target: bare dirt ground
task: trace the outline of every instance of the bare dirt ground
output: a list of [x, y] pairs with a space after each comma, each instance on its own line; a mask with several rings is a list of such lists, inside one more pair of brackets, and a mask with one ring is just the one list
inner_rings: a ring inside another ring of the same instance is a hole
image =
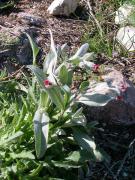
[[24, 26], [28, 25], [19, 18], [18, 15], [20, 13], [29, 13], [29, 14], [41, 17], [43, 21], [41, 26], [37, 27], [38, 26], [35, 27], [40, 34], [40, 38], [41, 38], [40, 42], [43, 48], [46, 49], [46, 47], [50, 46], [50, 41], [49, 36], [48, 29], [51, 29], [53, 33], [54, 37], [55, 43], [58, 44], [68, 43], [71, 47], [72, 49], [76, 49], [80, 45], [82, 36], [86, 29], [85, 26], [87, 23], [87, 21], [76, 19], [78, 18], [73, 16], [69, 18], [63, 17], [53, 17], [48, 15], [47, 9], [51, 3], [53, 1], [49, 0], [43, 1], [35, 0], [33, 1], [23, 0], [18, 2], [16, 6], [8, 12], [6, 10], [6, 13], [2, 13], [0, 19], [0, 25], [2, 25], [11, 28], [9, 27], [16, 26]]
[[[90, 32], [93, 25], [91, 27], [90, 22], [89, 22], [84, 18], [86, 10], [85, 7], [86, 4], [84, 3], [81, 4], [81, 8], [79, 7], [76, 12], [77, 16], [72, 14], [69, 18], [65, 17], [54, 17], [49, 15], [47, 11], [47, 9], [51, 3], [53, 1], [51, 0], [42, 1], [38, 0], [19, 0], [15, 6], [9, 10], [4, 11], [0, 12], [0, 32], [3, 27], [12, 31], [12, 28], [22, 27], [33, 28], [38, 34], [38, 44], [41, 48], [44, 53], [44, 55], [48, 52], [50, 45], [50, 38], [49, 34], [48, 29], [51, 29], [53, 33], [54, 39], [56, 45], [61, 45], [65, 43], [67, 43], [70, 47], [70, 53], [74, 53], [81, 44], [82, 38], [85, 32], [87, 33]], [[98, 64], [102, 64], [110, 65], [116, 67], [116, 69], [122, 71], [123, 74], [129, 79], [133, 82], [135, 81], [135, 60], [134, 56], [129, 56], [128, 58], [124, 58], [120, 56], [115, 57], [111, 58], [107, 57], [103, 54], [99, 54], [97, 60]], [[21, 20], [23, 19], [18, 15], [22, 13], [27, 13], [41, 18], [41, 23], [39, 26], [31, 24], [29, 24], [25, 21]], [[93, 4], [93, 8], [95, 12], [99, 10], [100, 12], [100, 6], [102, 2], [97, 0]], [[112, 30], [115, 29], [111, 22], [110, 22]], [[104, 26], [101, 22], [102, 27], [105, 27]], [[111, 11], [110, 7], [108, 11]], [[114, 32], [108, 32], [111, 34]], [[108, 36], [109, 38], [109, 33]]]

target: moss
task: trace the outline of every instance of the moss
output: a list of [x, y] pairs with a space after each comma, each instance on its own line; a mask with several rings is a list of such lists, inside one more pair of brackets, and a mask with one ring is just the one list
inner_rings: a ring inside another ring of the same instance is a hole
[[18, 37], [15, 36], [8, 32], [4, 31], [5, 32], [1, 32], [0, 35], [0, 50], [10, 49], [14, 47], [15, 45], [19, 44], [20, 41]]

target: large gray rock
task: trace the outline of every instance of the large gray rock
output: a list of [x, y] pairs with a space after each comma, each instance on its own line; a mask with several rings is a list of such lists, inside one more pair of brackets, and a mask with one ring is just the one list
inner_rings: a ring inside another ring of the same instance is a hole
[[76, 10], [78, 4], [78, 0], [54, 0], [50, 6], [49, 5], [48, 11], [50, 15], [61, 15], [68, 16]]
[[30, 44], [27, 37], [24, 33], [26, 32], [30, 34], [32, 37], [33, 32], [27, 27], [17, 26], [19, 27], [7, 28], [2, 28], [0, 31], [0, 58], [3, 59], [5, 59], [2, 57], [9, 57], [11, 59], [15, 59], [21, 64], [31, 64], [32, 60], [32, 53], [31, 49]]
[[118, 32], [117, 33], [116, 38], [119, 43], [128, 51], [134, 51], [135, 49], [135, 27], [131, 26], [128, 26], [120, 28]]
[[135, 88], [132, 83], [125, 79], [121, 73], [115, 70], [112, 70], [102, 77], [103, 78], [105, 82], [110, 83], [112, 86], [117, 87], [121, 90], [121, 96], [117, 98], [117, 99], [110, 102], [105, 106], [103, 107], [86, 107], [86, 115], [89, 121], [94, 120], [104, 122], [108, 124], [112, 124], [129, 125], [135, 124]]

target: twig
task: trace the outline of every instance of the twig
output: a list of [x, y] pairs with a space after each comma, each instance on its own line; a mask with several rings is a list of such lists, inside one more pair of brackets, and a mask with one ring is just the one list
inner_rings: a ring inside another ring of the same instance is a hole
[[96, 24], [99, 30], [100, 35], [103, 39], [103, 32], [102, 28], [100, 24], [96, 18], [92, 11], [92, 8], [90, 4], [89, 0], [85, 0], [86, 4], [87, 3], [89, 10], [89, 15], [92, 17]]
[[5, 56], [11, 56], [9, 57], [13, 56], [14, 53], [13, 52], [11, 49], [5, 49], [7, 50], [0, 51], [0, 59], [1, 57], [0, 61], [3, 61], [2, 57]]
[[0, 78], [0, 81], [5, 81], [9, 79], [14, 78], [21, 70], [22, 72], [22, 70], [25, 66], [24, 64], [23, 66], [12, 74], [6, 77], [2, 78]]
[[129, 148], [127, 152], [124, 157], [124, 159], [123, 159], [121, 164], [115, 176], [115, 178], [119, 178], [118, 177], [125, 163], [127, 158], [128, 158], [130, 149], [133, 145], [135, 143], [135, 139], [132, 139], [134, 140], [130, 143]]

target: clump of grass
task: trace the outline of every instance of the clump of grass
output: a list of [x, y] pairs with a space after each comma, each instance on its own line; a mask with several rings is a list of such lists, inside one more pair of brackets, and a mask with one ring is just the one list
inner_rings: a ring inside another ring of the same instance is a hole
[[103, 53], [109, 55], [107, 56], [111, 56], [112, 54], [112, 49], [113, 47], [110, 41], [106, 35], [102, 35], [104, 36], [102, 38], [96, 30], [94, 35], [92, 35], [87, 33], [84, 35], [83, 40], [84, 41], [88, 43], [89, 43], [90, 47], [90, 51], [97, 53]]
[[[114, 24], [115, 11], [125, 2], [127, 1], [123, 0], [110, 0], [108, 1], [107, 1], [100, 3], [97, 1], [95, 2], [95, 6], [94, 10], [95, 12], [94, 17], [99, 24], [101, 31], [98, 26], [98, 25], [93, 18], [93, 17], [90, 16], [89, 24], [87, 32], [84, 35], [82, 39], [83, 42], [88, 42], [90, 46], [90, 51], [93, 51], [97, 53], [103, 53], [107, 56], [111, 57], [113, 55], [113, 51], [115, 48], [115, 42], [116, 44], [115, 37], [116, 33], [118, 29], [118, 26]], [[124, 53], [122, 52], [121, 52], [122, 54]], [[101, 32], [102, 29], [102, 34]]]

